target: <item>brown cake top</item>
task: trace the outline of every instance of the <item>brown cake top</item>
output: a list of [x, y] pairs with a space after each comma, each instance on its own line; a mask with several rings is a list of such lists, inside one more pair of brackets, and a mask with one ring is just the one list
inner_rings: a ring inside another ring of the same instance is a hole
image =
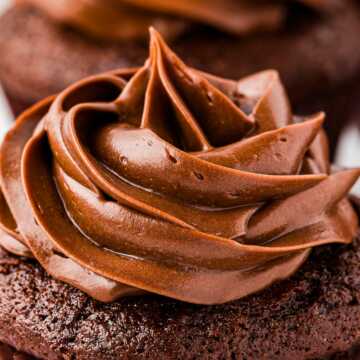
[[[94, 36], [109, 39], [131, 39], [138, 38], [146, 40], [149, 26], [153, 26], [163, 33], [165, 37], [170, 38], [182, 33], [192, 23], [202, 23], [236, 35], [240, 35], [257, 30], [272, 29], [277, 28], [283, 23], [286, 13], [286, 4], [290, 0], [209, 0], [184, 0], [180, 1], [158, 0], [68, 0], [16, 0], [21, 3], [30, 3], [44, 11], [53, 18], [58, 21], [70, 24]], [[313, 8], [321, 10], [333, 7], [336, 0], [298, 0]]]
[[208, 304], [221, 303], [246, 296], [294, 273], [307, 257], [312, 247], [328, 243], [350, 243], [357, 232], [358, 218], [345, 196], [360, 174], [360, 170], [347, 170], [330, 175], [326, 137], [321, 128], [324, 116], [321, 112], [296, 124], [286, 95], [276, 71], [265, 71], [237, 81], [221, 79], [188, 67], [171, 51], [157, 32], [151, 29], [150, 57], [142, 68], [130, 70], [121, 70], [92, 77], [78, 82], [55, 97], [47, 99], [25, 112], [6, 136], [1, 151], [0, 243], [9, 250], [22, 256], [34, 256], [51, 275], [75, 286], [101, 301], [111, 301], [121, 296], [147, 291], [194, 303]]

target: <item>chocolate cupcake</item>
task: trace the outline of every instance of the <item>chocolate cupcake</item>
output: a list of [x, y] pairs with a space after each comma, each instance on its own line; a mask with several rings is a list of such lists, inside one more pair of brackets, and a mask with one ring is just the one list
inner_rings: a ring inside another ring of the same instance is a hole
[[0, 179], [0, 243], [4, 249], [0, 251], [0, 341], [34, 357], [44, 359], [123, 359], [128, 358], [195, 359], [312, 359], [330, 356], [351, 356], [360, 342], [358, 327], [360, 316], [358, 216], [346, 195], [360, 174], [360, 170], [347, 170], [330, 174], [326, 136], [322, 129], [324, 114], [319, 113], [296, 123], [285, 91], [276, 72], [266, 71], [235, 81], [222, 79], [186, 66], [168, 47], [156, 31], [151, 30], [150, 57], [141, 68], [112, 71], [79, 81], [54, 97], [47, 98], [23, 113], [6, 136], [1, 148]]
[[141, 65], [148, 54], [143, 40], [147, 37], [147, 27], [151, 24], [158, 28], [171, 40], [175, 49], [189, 65], [220, 76], [235, 79], [270, 67], [279, 71], [289, 91], [291, 100], [298, 113], [310, 113], [322, 109], [331, 115], [325, 126], [330, 135], [330, 141], [333, 149], [341, 127], [349, 119], [352, 108], [357, 102], [354, 96], [358, 91], [360, 52], [355, 34], [360, 32], [360, 10], [358, 2], [350, 0], [258, 1], [215, 0], [211, 1], [187, 1], [93, 0], [62, 1], [40, 0], [21, 0], [0, 19], [0, 44], [2, 51], [0, 62], [0, 79], [3, 83], [17, 113], [39, 99], [58, 92], [70, 84], [86, 76], [118, 68]]

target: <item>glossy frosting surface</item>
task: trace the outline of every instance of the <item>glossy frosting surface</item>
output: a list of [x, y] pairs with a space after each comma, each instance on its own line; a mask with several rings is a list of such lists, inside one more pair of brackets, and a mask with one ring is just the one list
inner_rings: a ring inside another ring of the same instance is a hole
[[[275, 29], [282, 24], [286, 15], [286, 4], [295, 1], [239, 0], [184, 0], [180, 1], [158, 0], [34, 0], [16, 0], [20, 2], [29, 3], [39, 8], [56, 20], [73, 25], [94, 36], [109, 39], [131, 39], [136, 38], [147, 39], [148, 27], [153, 26], [167, 38], [171, 38], [180, 34], [192, 23], [202, 23], [232, 34], [240, 35], [257, 30]], [[301, 0], [298, 1], [318, 10], [323, 10], [333, 6], [334, 0]]]
[[111, 72], [86, 79], [71, 86], [57, 96], [46, 99], [23, 114], [7, 135], [1, 148], [0, 244], [13, 253], [24, 256], [34, 256], [52, 276], [81, 289], [100, 301], [112, 301], [124, 295], [150, 292], [193, 303], [208, 304], [222, 303], [246, 296], [293, 274], [306, 259], [312, 247], [330, 243], [350, 243], [358, 229], [358, 219], [346, 196], [360, 174], [359, 170], [348, 170], [329, 174], [327, 141], [322, 129], [324, 114], [320, 113], [296, 122], [276, 71], [265, 71], [237, 81], [221, 79], [188, 67], [171, 51], [157, 32], [151, 29], [150, 56], [142, 68]]

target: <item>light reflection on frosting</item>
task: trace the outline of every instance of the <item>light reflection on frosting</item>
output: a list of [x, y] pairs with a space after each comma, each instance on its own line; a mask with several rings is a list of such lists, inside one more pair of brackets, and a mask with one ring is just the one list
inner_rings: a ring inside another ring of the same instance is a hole
[[287, 97], [276, 71], [265, 71], [237, 81], [221, 79], [187, 67], [168, 47], [156, 31], [151, 30], [150, 57], [142, 68], [116, 71], [92, 77], [74, 84], [57, 96], [44, 100], [23, 114], [6, 137], [1, 150], [0, 243], [10, 251], [23, 256], [33, 255], [52, 276], [75, 286], [101, 301], [112, 301], [122, 296], [150, 292], [193, 303], [207, 304], [222, 303], [246, 296], [293, 274], [306, 259], [312, 247], [330, 243], [350, 243], [357, 232], [358, 219], [345, 196], [359, 176], [359, 170], [348, 170], [329, 175], [327, 140], [322, 130], [324, 114], [320, 113], [295, 123]]

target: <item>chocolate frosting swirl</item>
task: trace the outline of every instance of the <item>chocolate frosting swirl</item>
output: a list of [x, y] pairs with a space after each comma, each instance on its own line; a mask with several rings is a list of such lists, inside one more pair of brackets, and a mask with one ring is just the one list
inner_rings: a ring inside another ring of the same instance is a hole
[[46, 99], [24, 113], [5, 137], [1, 150], [0, 243], [10, 251], [23, 256], [34, 256], [51, 275], [81, 289], [100, 301], [111, 301], [125, 295], [150, 292], [189, 302], [205, 304], [221, 303], [246, 296], [294, 273], [307, 257], [312, 247], [328, 243], [350, 243], [357, 231], [358, 220], [346, 196], [360, 174], [359, 170], [347, 170], [330, 175], [326, 138], [321, 128], [324, 116], [321, 112], [295, 124], [286, 94], [276, 71], [265, 71], [237, 81], [221, 79], [188, 67], [170, 50], [157, 32], [151, 29], [150, 57], [142, 68], [116, 71], [92, 77], [74, 84], [57, 96]]
[[[146, 39], [149, 26], [154, 26], [168, 38], [173, 37], [181, 33], [193, 22], [206, 24], [236, 35], [240, 35], [256, 30], [277, 28], [284, 20], [286, 13], [286, 4], [290, 1], [236, 0], [185, 0], [179, 1], [157, 0], [63, 0], [16, 0], [18, 1], [32, 4], [44, 11], [56, 20], [73, 25], [94, 36], [109, 39], [130, 39], [135, 38]], [[311, 8], [322, 9], [329, 7], [333, 0], [299, 0]]]

